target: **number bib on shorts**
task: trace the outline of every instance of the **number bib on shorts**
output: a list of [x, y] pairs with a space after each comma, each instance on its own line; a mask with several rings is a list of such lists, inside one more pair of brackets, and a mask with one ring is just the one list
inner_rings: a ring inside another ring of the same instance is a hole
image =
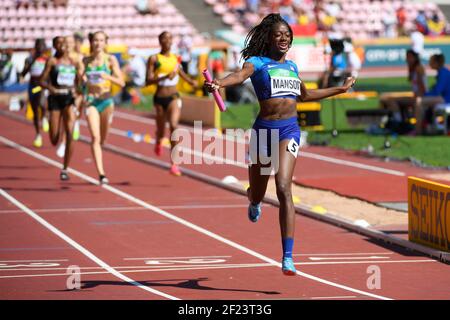
[[76, 70], [74, 66], [69, 66], [60, 65], [58, 68], [57, 84], [61, 86], [64, 86], [73, 87], [75, 83], [76, 74]]
[[270, 79], [271, 89], [271, 96], [276, 97], [282, 95], [293, 95], [300, 96], [300, 84], [301, 82], [297, 74], [293, 71], [288, 70], [284, 69], [269, 69], [268, 71]]
[[299, 144], [294, 140], [296, 139], [291, 138], [289, 142], [287, 147], [287, 151], [288, 151], [296, 158], [297, 158], [299, 149]]

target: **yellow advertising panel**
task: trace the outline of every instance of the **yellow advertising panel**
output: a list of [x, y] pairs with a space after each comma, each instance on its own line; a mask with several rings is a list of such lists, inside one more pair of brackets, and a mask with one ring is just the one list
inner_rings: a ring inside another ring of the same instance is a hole
[[408, 177], [408, 232], [410, 241], [418, 243], [450, 253], [450, 186], [433, 182], [426, 180], [413, 177]]

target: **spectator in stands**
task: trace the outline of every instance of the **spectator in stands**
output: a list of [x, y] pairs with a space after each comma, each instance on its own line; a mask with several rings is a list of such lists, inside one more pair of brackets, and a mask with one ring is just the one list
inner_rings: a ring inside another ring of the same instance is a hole
[[326, 31], [330, 31], [332, 28], [336, 23], [336, 18], [329, 15], [325, 12], [324, 11], [320, 11], [319, 14], [319, 21], [318, 25], [320, 30]]
[[324, 9], [325, 11], [328, 15], [337, 19], [341, 11], [341, 7], [340, 6], [337, 2], [332, 1], [330, 2], [329, 2], [324, 5]]
[[417, 123], [416, 124], [416, 134], [422, 134], [426, 125], [423, 120], [424, 112], [437, 105], [443, 103], [450, 104], [450, 70], [445, 67], [445, 58], [443, 54], [436, 54], [430, 57], [429, 64], [431, 68], [437, 71], [436, 83], [431, 90], [425, 92], [424, 97], [418, 97], [416, 103], [416, 107], [415, 114]]
[[245, 28], [250, 28], [254, 26], [255, 24], [259, 23], [260, 19], [260, 18], [259, 14], [250, 12], [249, 11], [245, 13], [241, 20]]
[[260, 0], [246, 0], [246, 7], [247, 11], [248, 11], [252, 13], [258, 13], [259, 6], [260, 4]]
[[209, 62], [208, 63], [213, 73], [213, 77], [215, 78], [219, 78], [223, 76], [223, 72], [225, 71], [226, 62], [225, 59], [225, 52], [219, 49], [215, 49], [210, 52], [209, 58]]
[[139, 55], [137, 49], [129, 49], [129, 63], [128, 61], [129, 69], [130, 83], [132, 87], [141, 87], [145, 86], [146, 74], [146, 63], [142, 56]]
[[297, 16], [297, 24], [301, 26], [305, 26], [309, 24], [310, 23], [310, 19], [307, 13], [306, 12], [303, 8], [299, 8], [296, 10]]
[[125, 77], [125, 85], [122, 89], [120, 97], [120, 103], [126, 103], [130, 101], [133, 104], [138, 104], [141, 99], [138, 88], [145, 86], [146, 74], [146, 63], [143, 57], [139, 55], [138, 50], [134, 48], [130, 48], [127, 54], [123, 55], [124, 64], [122, 67], [122, 73]]
[[[225, 52], [219, 49], [215, 49], [210, 52], [208, 59], [208, 64], [209, 68], [212, 72], [214, 78], [219, 78], [223, 77], [225, 71], [226, 65]], [[223, 99], [226, 100], [225, 97], [225, 93], [224, 89], [221, 88], [219, 91]]]
[[17, 10], [18, 8], [23, 7], [28, 8], [28, 7], [30, 4], [30, 0], [17, 0], [15, 1], [16, 7]]
[[356, 52], [354, 47], [352, 43], [352, 39], [350, 38], [345, 38], [344, 41], [344, 52], [346, 56], [346, 58], [348, 62], [348, 73], [352, 76], [356, 78], [358, 77], [359, 70], [361, 69], [362, 64], [361, 60]]
[[329, 42], [330, 42], [331, 56], [329, 69], [324, 72], [319, 81], [319, 88], [327, 88], [335, 86], [345, 81], [346, 76], [349, 76], [349, 69], [348, 57], [344, 50], [344, 43], [342, 39], [330, 39]]
[[246, 3], [244, 3], [244, 0], [228, 0], [228, 6], [232, 12], [236, 13], [241, 17], [245, 14], [246, 8]]
[[391, 38], [395, 38], [397, 35], [396, 29], [397, 23], [397, 17], [394, 11], [393, 10], [389, 10], [383, 14], [382, 21], [384, 28], [384, 37]]
[[229, 56], [227, 70], [230, 71], [234, 72], [238, 70], [243, 67], [243, 62], [241, 58], [240, 59], [240, 54], [241, 48], [237, 46], [232, 46], [229, 51]]
[[438, 14], [434, 13], [430, 20], [429, 18], [427, 21], [428, 35], [431, 36], [439, 36], [444, 34], [446, 25], [445, 21], [441, 20]]
[[404, 6], [401, 6], [397, 9], [396, 13], [397, 21], [397, 30], [398, 36], [404, 36], [408, 35], [406, 33], [405, 25], [407, 17], [406, 15], [406, 11]]
[[420, 26], [416, 23], [415, 23], [412, 30], [411, 31], [410, 37], [412, 44], [412, 50], [418, 54], [418, 55], [422, 55], [424, 50], [424, 36], [422, 32], [420, 30]]
[[428, 34], [428, 30], [427, 17], [425, 13], [425, 11], [421, 10], [418, 13], [417, 17], [415, 18], [415, 22], [419, 31], [423, 34], [426, 35]]
[[283, 19], [290, 24], [295, 24], [297, 21], [292, 4], [285, 1], [281, 3], [279, 7], [279, 12]]
[[63, 6], [63, 7], [67, 6], [68, 2], [68, 0], [52, 0], [54, 5], [54, 6], [58, 7], [59, 6]]
[[159, 11], [158, 10], [156, 0], [137, 0], [136, 3], [136, 8], [140, 14], [158, 14]]
[[192, 38], [187, 34], [182, 34], [180, 40], [178, 44], [178, 48], [179, 54], [181, 58], [181, 65], [185, 73], [189, 74], [188, 71], [188, 65], [192, 58], [191, 50], [193, 43]]
[[12, 51], [13, 50], [9, 49], [2, 52], [0, 60], [0, 91], [15, 91], [15, 86], [18, 82], [18, 77], [17, 70], [12, 60]]
[[383, 94], [380, 99], [380, 101], [384, 108], [391, 111], [393, 120], [397, 123], [407, 123], [409, 116], [414, 108], [415, 102], [418, 97], [423, 97], [427, 89], [427, 79], [424, 68], [421, 62], [419, 54], [412, 49], [408, 49], [406, 56], [406, 60], [408, 69], [408, 81], [411, 83], [412, 87], [413, 96], [394, 97], [390, 94]]
[[57, 6], [55, 7], [62, 6], [67, 6], [68, 2], [68, 0], [17, 0], [15, 1], [16, 5], [16, 9], [17, 8], [23, 7], [28, 8], [29, 6], [40, 7], [38, 6], [47, 7], [50, 5]]

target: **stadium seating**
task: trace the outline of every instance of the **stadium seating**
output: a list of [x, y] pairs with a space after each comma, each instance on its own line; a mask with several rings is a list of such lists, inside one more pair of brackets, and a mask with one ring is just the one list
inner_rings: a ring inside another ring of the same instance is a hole
[[[341, 10], [337, 17], [337, 22], [331, 30], [343, 32], [344, 36], [349, 36], [353, 38], [365, 39], [383, 36], [384, 29], [383, 18], [390, 12], [394, 12], [403, 5], [406, 11], [406, 19], [405, 28], [407, 32], [413, 28], [413, 21], [417, 16], [420, 9], [424, 11], [429, 18], [433, 13], [437, 13], [441, 19], [445, 20], [444, 15], [436, 4], [431, 2], [424, 3], [407, 0], [403, 1], [397, 0], [325, 0], [322, 2], [326, 5], [332, 2], [340, 4]], [[214, 12], [222, 17], [224, 23], [229, 24], [234, 31], [244, 34], [264, 16], [270, 11], [268, 7], [264, 7], [262, 3], [271, 1], [260, 1], [259, 15], [257, 21], [249, 21], [246, 14], [242, 15], [242, 12], [234, 12], [228, 5], [228, 0], [204, 0], [206, 4], [212, 6]], [[314, 19], [314, 1], [303, 0], [301, 7], [311, 19]], [[303, 35], [309, 35], [310, 28], [294, 28], [294, 30], [303, 30]]]
[[65, 34], [71, 34], [76, 31], [82, 31], [86, 34], [93, 31], [102, 30], [110, 36], [110, 43], [119, 43], [134, 47], [155, 47], [159, 46], [157, 36], [166, 29], [172, 32], [176, 41], [181, 34], [187, 34], [192, 37], [195, 45], [203, 43], [204, 39], [186, 18], [167, 0], [157, 0], [158, 13], [145, 15], [138, 12], [136, 8], [136, 0], [68, 0], [66, 6], [55, 6], [51, 4], [34, 6], [24, 6], [16, 7], [16, 0], [0, 0], [0, 38], [3, 47], [26, 49], [33, 47], [35, 38], [42, 37], [49, 43], [54, 36]]

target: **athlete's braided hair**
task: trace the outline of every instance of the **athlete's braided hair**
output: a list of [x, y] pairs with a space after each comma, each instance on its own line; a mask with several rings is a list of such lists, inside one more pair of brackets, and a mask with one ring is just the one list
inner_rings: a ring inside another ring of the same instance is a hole
[[293, 38], [293, 33], [291, 28], [287, 22], [278, 14], [273, 13], [266, 16], [259, 24], [252, 28], [246, 37], [245, 42], [245, 46], [241, 53], [244, 60], [252, 56], [263, 56], [268, 54], [270, 44], [269, 37], [275, 24], [284, 23], [288, 28], [291, 36], [290, 45], [292, 44]]

